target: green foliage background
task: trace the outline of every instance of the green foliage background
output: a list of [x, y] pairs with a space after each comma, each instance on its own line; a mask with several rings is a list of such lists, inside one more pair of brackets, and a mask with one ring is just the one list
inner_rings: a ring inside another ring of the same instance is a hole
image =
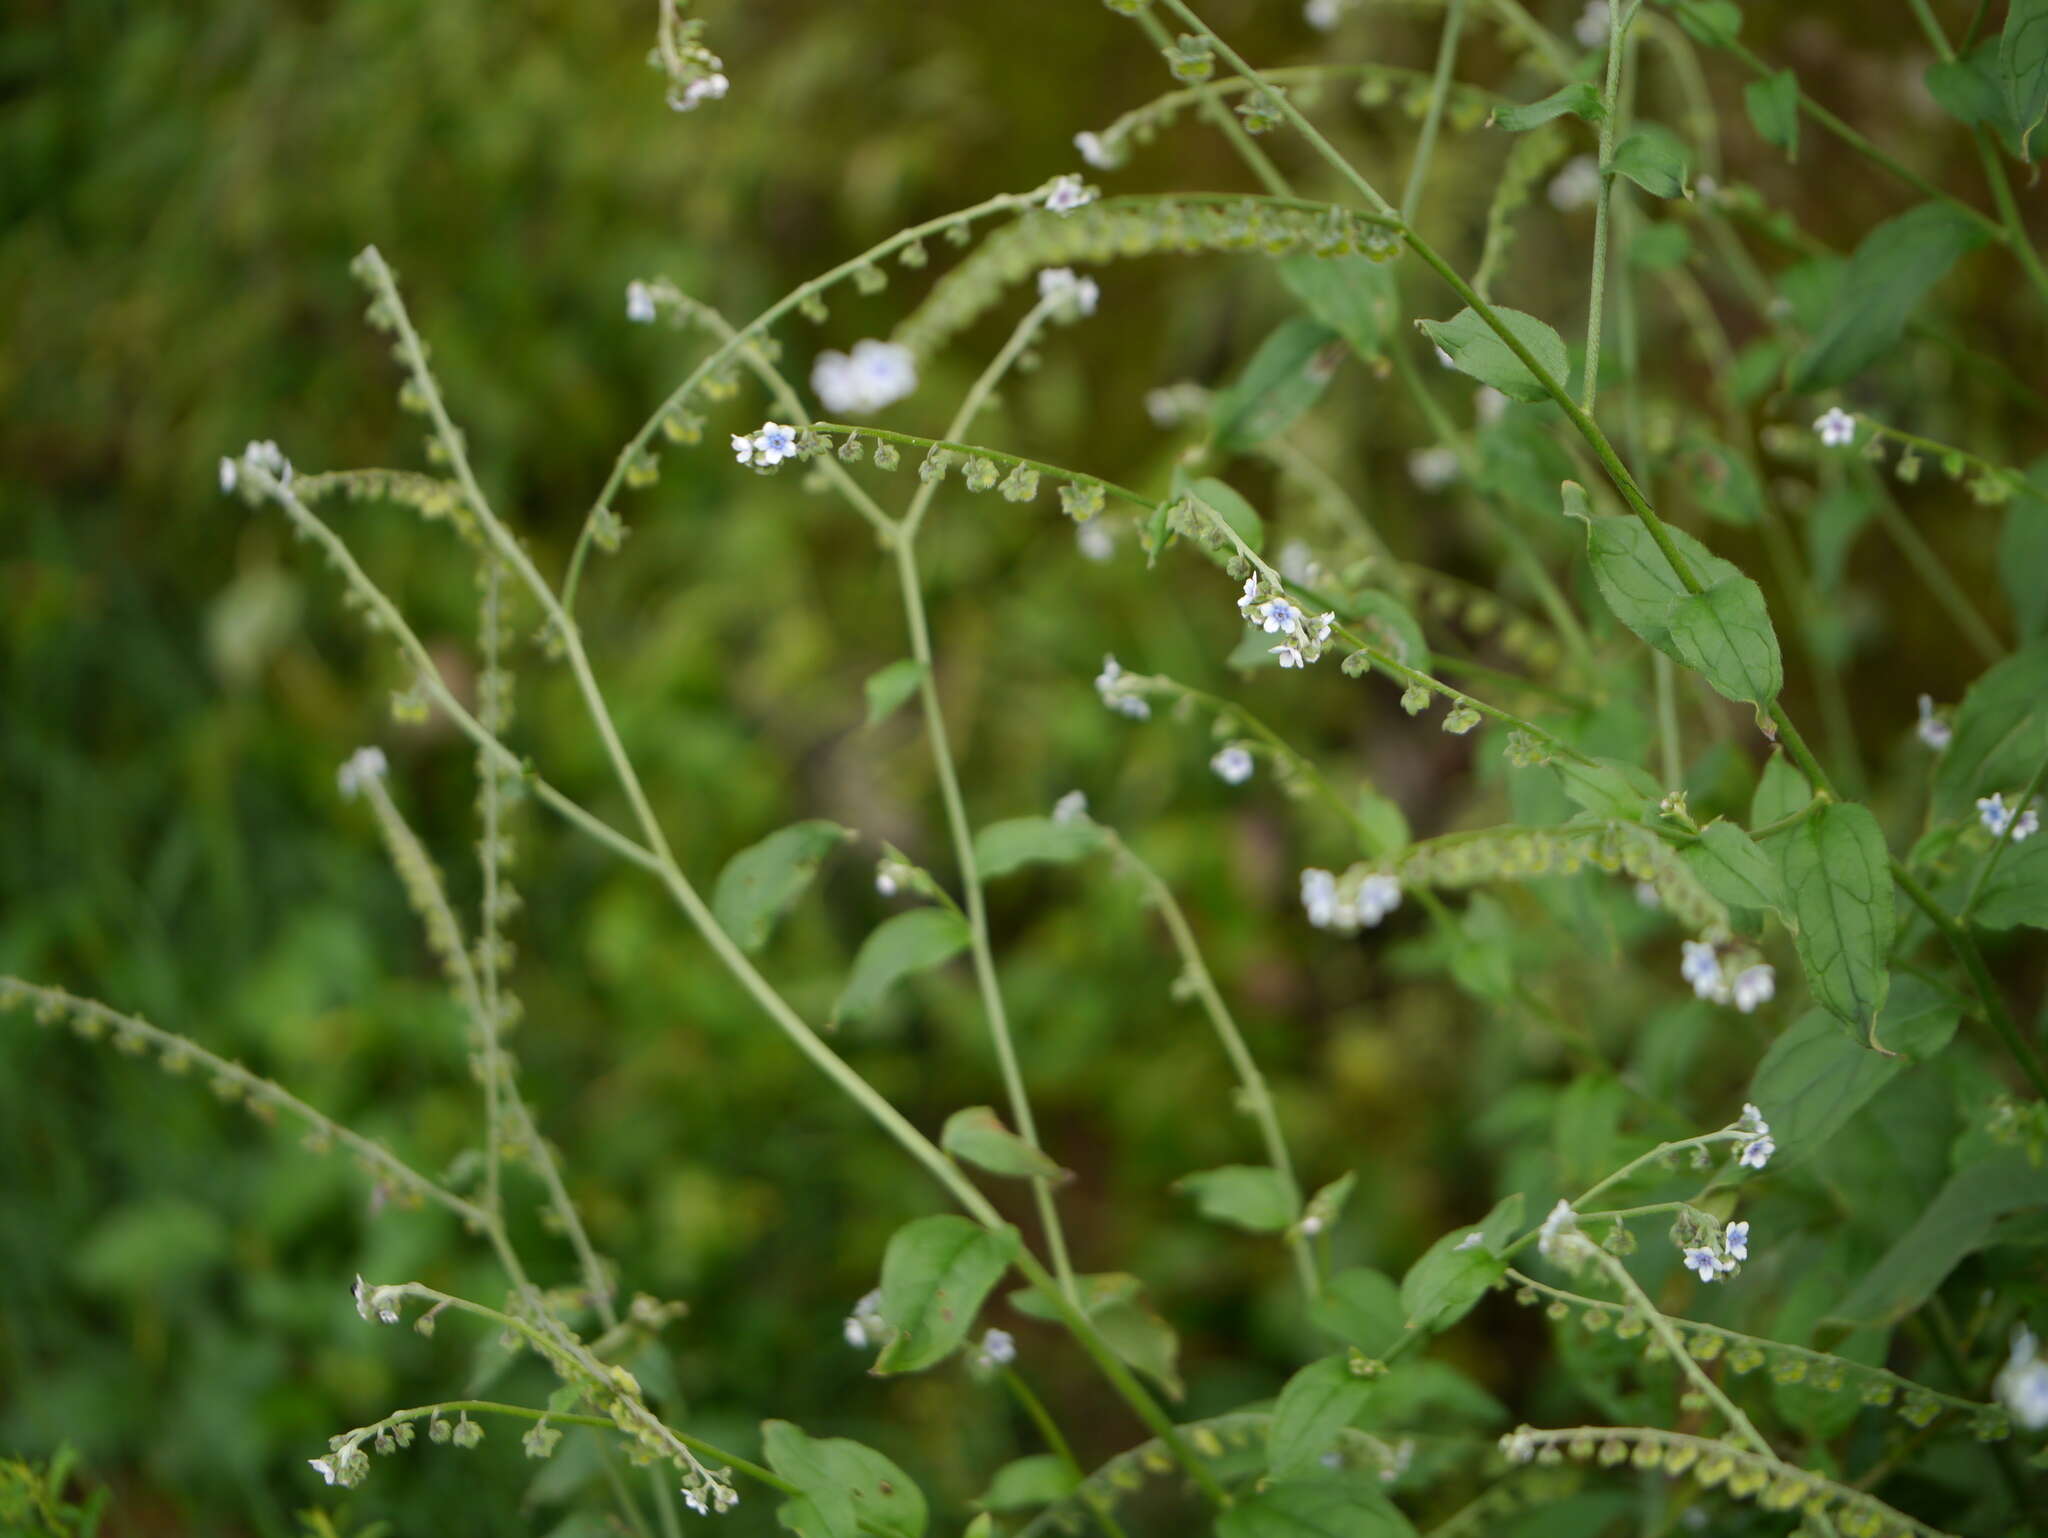
[[[651, 4], [214, 3], [189, 9], [30, 0], [0, 38], [0, 970], [58, 981], [196, 1036], [437, 1169], [474, 1135], [459, 1029], [362, 812], [337, 801], [333, 767], [362, 741], [390, 747], [396, 789], [465, 897], [471, 764], [445, 731], [394, 728], [382, 705], [396, 677], [276, 521], [214, 494], [215, 457], [270, 436], [304, 469], [420, 460], [346, 264], [370, 240], [394, 262], [492, 494], [556, 572], [614, 451], [694, 357], [694, 344], [623, 320], [625, 280], [662, 273], [738, 318], [910, 221], [1071, 168], [1070, 138], [1171, 85], [1135, 31], [1094, 4], [704, 4], [735, 87], [727, 103], [677, 118], [646, 65]], [[1348, 857], [1340, 830], [1271, 791], [1220, 786], [1198, 726], [1112, 717], [1088, 687], [1103, 654], [1229, 693], [1230, 596], [1199, 560], [1085, 562], [1050, 509], [948, 498], [929, 544], [941, 681], [978, 822], [1035, 812], [1077, 785], [1168, 874], [1273, 1078], [1307, 1180], [1361, 1171], [1344, 1254], [1397, 1269], [1448, 1226], [1475, 1217], [1562, 1128], [1556, 1159], [1597, 1167], [1560, 1039], [1458, 995], [1419, 926], [1367, 952], [1299, 924], [1295, 872]], [[483, 1257], [436, 1215], [370, 1215], [355, 1177], [160, 1074], [9, 1023], [0, 1033], [0, 1448], [42, 1452], [68, 1440], [115, 1490], [118, 1533], [279, 1533], [324, 1496], [302, 1465], [330, 1434], [461, 1380], [472, 1343], [367, 1332], [346, 1296], [356, 1271], [489, 1290]], [[764, 1413], [882, 1446], [954, 1512], [1017, 1441], [1003, 1406], [953, 1373], [876, 1384], [838, 1334], [894, 1226], [935, 1204], [921, 1180], [798, 1062], [641, 877], [529, 812], [520, 824], [525, 1081], [604, 1249], [634, 1286], [691, 1305], [647, 1381], [680, 1396], [694, 1430], [748, 1448]], [[923, 744], [908, 716], [863, 730], [859, 681], [906, 650], [893, 589], [864, 529], [834, 504], [735, 471], [717, 444], [761, 415], [751, 390], [624, 509], [633, 537], [591, 576], [585, 626], [630, 743], [693, 872], [798, 816], [829, 815], [949, 868]], [[1192, 1224], [1170, 1181], [1248, 1152], [1224, 1066], [1192, 1012], [1169, 998], [1174, 962], [1128, 888], [1088, 872], [1024, 876], [996, 889], [997, 944], [1048, 1144], [1080, 1174], [1066, 1205], [1084, 1267], [1139, 1271], [1182, 1332], [1194, 1414], [1269, 1392], [1310, 1352], [1279, 1247]], [[1257, 261], [1204, 258], [1105, 270], [1103, 310], [1006, 391], [1008, 443], [1135, 484], [1162, 484], [1173, 444], [1144, 414], [1145, 390], [1181, 377], [1217, 383], [1286, 311], [1285, 293]], [[1537, 934], [1521, 947], [1629, 1083], [1714, 1125], [1783, 1019], [1669, 1008], [1669, 979], [1621, 970], [1621, 952], [1554, 956]], [[1499, 812], [1494, 751], [1405, 720], [1390, 694], [1327, 674], [1247, 691], [1346, 780], [1373, 780], [1425, 832]], [[1917, 692], [1952, 700], [1977, 667], [1868, 540], [1850, 556], [1836, 635], [1870, 766], [1900, 815], [1927, 773], [1907, 733]], [[1919, 39], [1847, 5], [1753, 4], [1745, 34], [1938, 183], [1968, 176], [1969, 145], [1918, 100]], [[1403, 553], [1482, 580], [1492, 560], [1402, 469], [1424, 425], [1354, 361], [1304, 440], [1354, 487]], [[530, 1468], [497, 1428], [477, 1459], [429, 1448], [382, 1467], [346, 1511], [408, 1532], [546, 1530], [572, 1463]], [[841, 1044], [925, 1128], [995, 1089], [965, 974], [945, 972]], [[1839, 247], [1904, 204], [1893, 185], [1819, 141], [1790, 169], [1740, 121], [1739, 81], [1717, 72], [1731, 163]], [[471, 581], [460, 551], [401, 512], [349, 508], [343, 529], [451, 662], [469, 649]], [[798, 1006], [822, 1015], [858, 939], [885, 912], [860, 858], [841, 859], [770, 962]], [[2005, 393], [1917, 347], [1897, 361], [1925, 386], [1922, 431], [2031, 450]], [[528, 650], [519, 728], [559, 783], [602, 798], [605, 777], [572, 697]], [[1570, 314], [1586, 231], [1544, 208], [1527, 220], [1502, 295], [1536, 313]], [[1971, 588], [1993, 592], [1991, 518], [1938, 476], [1901, 500]], [[1506, 141], [1480, 132], [1448, 143], [1424, 221], [1470, 248]], [[1561, 1391], [1520, 1371], [1541, 1340], [1505, 1312], [1449, 1349], [1520, 1416]], [[1087, 1462], [1133, 1438], [1048, 1329], [1023, 1328]], [[1117, 188], [1244, 185], [1221, 140], [1191, 122], [1114, 179]], [[1944, 290], [1952, 328], [2020, 365], [2019, 286], [1975, 266]], [[900, 272], [886, 293], [782, 329], [791, 360], [883, 330], [933, 278]], [[1215, 4], [1209, 18], [1263, 63], [1315, 47], [1294, 5]], [[1422, 5], [1347, 22], [1336, 55], [1425, 63], [1435, 23]], [[903, 423], [931, 431], [1007, 325], [1005, 313], [933, 364]], [[1368, 167], [1398, 170], [1414, 130], [1399, 108], [1330, 114]], [[1703, 764], [1698, 796], [1747, 799], [1746, 746]], [[2006, 955], [2007, 976], [2038, 998], [2040, 957]], [[1505, 66], [1483, 38], [1462, 73], [1484, 83]]]

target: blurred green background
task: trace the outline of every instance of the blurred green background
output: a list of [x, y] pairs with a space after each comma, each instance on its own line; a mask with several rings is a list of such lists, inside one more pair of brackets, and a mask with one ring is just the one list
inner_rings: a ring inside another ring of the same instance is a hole
[[[648, 65], [652, 3], [222, 3], [160, 9], [102, 0], [16, 0], [0, 33], [0, 968], [103, 998], [244, 1060], [434, 1170], [475, 1137], [459, 1029], [361, 807], [338, 801], [334, 767], [365, 741], [391, 752], [394, 791], [469, 901], [471, 764], [447, 731], [394, 726], [384, 704], [399, 675], [276, 521], [214, 492], [216, 456], [273, 437], [302, 470], [422, 461], [346, 263], [373, 240], [396, 267], [488, 488], [555, 573], [618, 445], [696, 357], [696, 340], [624, 321], [625, 281], [662, 274], [737, 319], [907, 223], [1073, 168], [1071, 137], [1170, 87], [1138, 31], [1093, 3], [708, 3], [699, 11], [734, 83], [724, 104], [677, 117]], [[1407, 725], [1388, 689], [1320, 676], [1247, 688], [1222, 665], [1238, 631], [1225, 582], [1199, 559], [1084, 561], [1055, 512], [950, 496], [926, 543], [941, 680], [977, 823], [1038, 811], [1075, 786], [1167, 872], [1272, 1075], [1308, 1181], [1362, 1173], [1343, 1257], [1393, 1267], [1493, 1198], [1506, 1148], [1545, 1138], [1567, 1063], [1556, 1040], [1460, 998], [1419, 926], [1345, 947], [1298, 922], [1296, 871], [1353, 857], [1337, 824], [1258, 782], [1234, 792], [1211, 777], [1200, 724], [1112, 717], [1089, 688], [1103, 654], [1262, 703], [1346, 785], [1371, 780], [1425, 833], [1503, 815], [1472, 742]], [[529, 1467], [502, 1426], [476, 1455], [417, 1449], [343, 1501], [304, 1468], [329, 1434], [463, 1386], [474, 1340], [366, 1331], [346, 1291], [355, 1272], [490, 1293], [490, 1265], [438, 1216], [372, 1212], [354, 1174], [159, 1074], [10, 1018], [0, 1025], [0, 1449], [41, 1454], [68, 1440], [115, 1493], [115, 1533], [285, 1533], [315, 1503], [408, 1532], [549, 1531], [585, 1462]], [[644, 879], [530, 810], [518, 819], [524, 1083], [626, 1285], [688, 1302], [661, 1390], [699, 1432], [749, 1450], [762, 1415], [869, 1440], [905, 1462], [952, 1515], [1023, 1441], [996, 1397], [952, 1372], [879, 1384], [838, 1336], [894, 1225], [939, 1203], [917, 1174], [798, 1061]], [[950, 870], [923, 743], [909, 714], [864, 730], [860, 680], [907, 650], [892, 582], [860, 525], [835, 502], [734, 471], [719, 444], [763, 414], [752, 387], [623, 508], [633, 535], [587, 582], [588, 642], [685, 865], [707, 880], [733, 851], [798, 816], [831, 816]], [[1091, 869], [1016, 878], [993, 896], [1007, 990], [1049, 1146], [1080, 1174], [1065, 1203], [1082, 1266], [1140, 1272], [1182, 1334], [1192, 1413], [1270, 1392], [1309, 1349], [1280, 1248], [1189, 1222], [1170, 1180], [1256, 1151], [1200, 1018], [1169, 997], [1174, 961], [1127, 886]], [[983, 430], [1023, 450], [1158, 488], [1177, 442], [1147, 420], [1145, 391], [1181, 378], [1218, 382], [1288, 308], [1256, 260], [1208, 258], [1105, 269], [1102, 313], [1055, 335]], [[1969, 176], [1970, 148], [1917, 94], [1923, 41], [1853, 5], [1752, 4], [1745, 37], [1933, 178]], [[1425, 430], [1388, 384], [1353, 362], [1301, 441], [1354, 489], [1401, 552], [1485, 583], [1498, 559], [1402, 470]], [[1848, 565], [1839, 645], [1874, 767], [1906, 761], [1913, 694], [1952, 699], [1975, 670], [1867, 541]], [[840, 1044], [923, 1127], [998, 1093], [970, 983], [948, 969]], [[470, 666], [472, 582], [460, 548], [400, 510], [345, 505], [337, 524], [459, 676]], [[1731, 164], [1840, 249], [1907, 201], [1876, 173], [1815, 141], [1789, 169], [1741, 124], [1738, 78], [1713, 64]], [[1368, 7], [1322, 38], [1289, 5], [1216, 0], [1207, 14], [1255, 60], [1430, 58], [1429, 6]], [[887, 910], [849, 853], [768, 953], [767, 970], [813, 1018], [827, 1009], [855, 944]], [[1770, 1027], [1679, 1012], [1638, 1072], [1703, 1117], [1726, 1113]], [[572, 695], [527, 647], [516, 736], [558, 785], [619, 811]], [[1589, 1028], [1619, 1063], [1670, 989], [1534, 940], [1526, 948], [1559, 999], [1602, 998]], [[1501, 296], [1558, 318], [1578, 305], [1586, 225], [1543, 209], [1528, 219]], [[1449, 139], [1424, 218], [1469, 263], [1503, 150], [1484, 132]], [[1090, 1461], [1134, 1436], [1049, 1329], [1020, 1325], [1024, 1351]], [[1105, 183], [1115, 190], [1249, 185], [1221, 139], [1191, 120]], [[818, 347], [884, 333], [955, 255], [936, 245], [933, 268], [781, 331], [795, 375]], [[1990, 529], [1959, 489], [1935, 483], [1908, 500], [1970, 587], [1992, 590]], [[932, 432], [1023, 304], [1020, 298], [930, 365], [896, 424]], [[1521, 1413], [1539, 1331], [1497, 1319], [1493, 1335], [1446, 1348]], [[1919, 425], [1995, 443], [2012, 408], [1994, 390], [1934, 373]], [[1383, 182], [1396, 182], [1415, 132], [1408, 114], [1333, 104], [1327, 118]], [[2016, 284], [1980, 265], [1949, 287], [1954, 326], [2009, 350]], [[1537, 94], [1483, 26], [1462, 73], [1516, 95]], [[1674, 342], [1653, 388], [1681, 401], [1699, 378]], [[1412, 274], [1417, 314], [1451, 309]], [[1564, 531], [1531, 524], [1564, 569]], [[1579, 7], [1537, 6], [1563, 32]], [[546, 1392], [524, 1368], [502, 1392]]]

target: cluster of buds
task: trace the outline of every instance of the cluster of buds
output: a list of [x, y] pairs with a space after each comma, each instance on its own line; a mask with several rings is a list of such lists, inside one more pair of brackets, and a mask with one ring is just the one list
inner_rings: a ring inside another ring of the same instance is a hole
[[1673, 1242], [1680, 1249], [1684, 1265], [1703, 1282], [1712, 1282], [1735, 1272], [1747, 1258], [1750, 1225], [1747, 1221], [1731, 1222], [1723, 1226], [1689, 1206], [1683, 1209], [1672, 1231]]
[[1102, 672], [1095, 678], [1095, 687], [1104, 704], [1114, 712], [1136, 720], [1149, 719], [1152, 707], [1145, 697], [1142, 680], [1135, 675], [1128, 674], [1113, 655], [1106, 655]]
[[1375, 927], [1402, 903], [1402, 889], [1397, 877], [1384, 873], [1368, 873], [1356, 866], [1340, 877], [1318, 867], [1303, 870], [1301, 877], [1301, 900], [1311, 926], [1352, 934], [1361, 928]]

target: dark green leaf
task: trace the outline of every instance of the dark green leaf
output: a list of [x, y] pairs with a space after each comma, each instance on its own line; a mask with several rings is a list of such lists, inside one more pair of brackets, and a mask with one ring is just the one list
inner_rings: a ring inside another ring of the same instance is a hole
[[[1178, 1340], [1174, 1330], [1144, 1302], [1142, 1281], [1124, 1272], [1077, 1276], [1081, 1307], [1113, 1352], [1126, 1363], [1154, 1381], [1169, 1398], [1178, 1401], [1185, 1392], [1177, 1369]], [[1010, 1294], [1010, 1304], [1029, 1317], [1056, 1322], [1062, 1317], [1057, 1304], [1029, 1287]]]
[[1028, 1456], [1014, 1460], [998, 1469], [979, 1505], [991, 1511], [1011, 1511], [1045, 1505], [1064, 1498], [1076, 1488], [1076, 1480], [1067, 1465], [1056, 1455], [1047, 1453]]
[[1606, 821], [1640, 821], [1658, 805], [1664, 792], [1654, 776], [1639, 766], [1622, 760], [1602, 758], [1589, 763], [1560, 759], [1550, 766], [1572, 803]]
[[1442, 1236], [1409, 1270], [1401, 1283], [1401, 1298], [1408, 1328], [1438, 1332], [1449, 1328], [1470, 1311], [1504, 1273], [1506, 1263], [1486, 1241], [1471, 1242], [1471, 1230], [1462, 1229]]
[[[1550, 399], [1550, 393], [1511, 348], [1469, 307], [1447, 321], [1422, 321], [1418, 324], [1460, 371], [1519, 401], [1532, 402]], [[1495, 306], [1492, 312], [1560, 389], [1569, 371], [1566, 347], [1556, 331], [1535, 317], [1513, 309]]]
[[1275, 1483], [1237, 1503], [1216, 1520], [1215, 1538], [1413, 1538], [1414, 1530], [1405, 1517], [1389, 1503], [1376, 1474], [1360, 1474]]
[[984, 881], [1004, 876], [1032, 862], [1070, 863], [1092, 854], [1102, 847], [1102, 830], [1087, 820], [1063, 822], [1039, 815], [994, 823], [980, 830], [974, 838], [975, 862]]
[[917, 690], [922, 674], [922, 666], [915, 658], [903, 658], [889, 664], [869, 676], [864, 685], [866, 701], [866, 725], [873, 726], [893, 713]]
[[1291, 1226], [1298, 1218], [1298, 1199], [1289, 1182], [1276, 1170], [1266, 1166], [1234, 1165], [1188, 1175], [1175, 1182], [1174, 1189], [1194, 1197], [1199, 1212], [1205, 1217], [1256, 1232], [1278, 1232]]
[[2048, 631], [2048, 585], [2038, 574], [2048, 570], [2048, 459], [2041, 459], [2028, 468], [2027, 481], [2033, 493], [2015, 496], [2006, 508], [1996, 563], [2003, 588], [2023, 639], [2032, 639]]
[[1745, 104], [1751, 123], [1766, 142], [1785, 151], [1789, 160], [1796, 161], [1799, 120], [1799, 105], [1800, 92], [1797, 78], [1793, 71], [1786, 69], [1751, 83], [1745, 89]]
[[1067, 1179], [1071, 1174], [1007, 1127], [992, 1108], [979, 1106], [964, 1109], [949, 1117], [942, 1130], [941, 1145], [949, 1153], [992, 1173], [1023, 1178]]
[[1925, 1060], [1939, 1052], [1953, 1035], [1961, 1014], [1954, 1000], [1926, 983], [1905, 978], [1888, 999], [1879, 1023], [1878, 1037], [1896, 1057], [1873, 1051], [1825, 1011], [1809, 1012], [1773, 1042], [1756, 1071], [1749, 1096], [1770, 1124], [1781, 1162], [1798, 1163], [1825, 1144], [1841, 1126], [1911, 1062]]
[[1703, 828], [1700, 842], [1686, 847], [1681, 853], [1688, 867], [1714, 897], [1730, 907], [1779, 911], [1787, 905], [1778, 867], [1745, 832], [1726, 820], [1716, 820]]
[[1514, 133], [1521, 133], [1569, 113], [1593, 125], [1601, 122], [1607, 114], [1599, 92], [1589, 81], [1574, 81], [1536, 102], [1506, 105], [1496, 108], [1489, 119], [1489, 125]]
[[1275, 265], [1283, 282], [1315, 319], [1344, 339], [1361, 358], [1370, 361], [1381, 357], [1398, 315], [1393, 265], [1358, 254], [1329, 257], [1303, 252], [1282, 259]]
[[2020, 926], [2048, 928], [2048, 839], [2037, 836], [2024, 842], [2010, 842], [1982, 889], [1972, 913], [1972, 922], [1987, 928], [1999, 930]]
[[1612, 165], [1614, 173], [1625, 177], [1652, 195], [1661, 198], [1673, 198], [1682, 195], [1685, 189], [1689, 160], [1684, 144], [1669, 130], [1653, 123], [1632, 132], [1614, 151]]
[[1373, 1358], [1384, 1357], [1406, 1332], [1406, 1316], [1397, 1284], [1381, 1272], [1361, 1267], [1343, 1269], [1330, 1279], [1321, 1297], [1311, 1306], [1311, 1317], [1318, 1327]]
[[1813, 799], [1812, 787], [1802, 773], [1782, 750], [1775, 750], [1765, 764], [1751, 802], [1749, 821], [1753, 830], [1763, 828], [1799, 811]]
[[917, 1485], [890, 1459], [859, 1443], [842, 1438], [814, 1439], [789, 1422], [771, 1420], [763, 1423], [764, 1457], [773, 1471], [796, 1486], [800, 1493], [784, 1502], [777, 1512], [782, 1524], [801, 1538], [860, 1538], [864, 1531], [899, 1538], [922, 1538], [927, 1522], [927, 1505]]
[[714, 885], [712, 907], [719, 924], [743, 950], [752, 954], [765, 945], [780, 918], [810, 884], [827, 852], [854, 836], [852, 831], [834, 822], [819, 819], [801, 822], [783, 828], [731, 857]]
[[2048, 1206], [2048, 1168], [2035, 1167], [2020, 1153], [2004, 1153], [1957, 1171], [1909, 1230], [1902, 1234], [1830, 1317], [1834, 1322], [1852, 1325], [1887, 1325], [1903, 1319], [1925, 1301], [1964, 1257], [1985, 1245], [1997, 1220], [2013, 1212]]
[[2004, 103], [2023, 157], [2030, 159], [2026, 144], [2033, 130], [2048, 112], [2048, 0], [2010, 0], [2006, 23], [1999, 38], [1997, 72]]
[[1974, 815], [1974, 800], [1992, 792], [2010, 793], [2026, 783], [2048, 750], [2048, 638], [2033, 642], [1988, 669], [1969, 690], [1955, 714], [1951, 743], [1940, 759], [1935, 778], [1935, 808], [1937, 817], [1958, 819]]
[[1927, 203], [1878, 226], [1859, 245], [1849, 263], [1833, 305], [1812, 346], [1795, 362], [1790, 383], [1793, 390], [1808, 393], [1844, 383], [1897, 346], [1915, 306], [1962, 256], [1982, 245], [1988, 237], [1983, 226], [1944, 203]]
[[965, 921], [949, 908], [920, 907], [894, 915], [869, 934], [857, 954], [851, 974], [833, 1010], [833, 1021], [859, 1018], [871, 1012], [895, 983], [908, 974], [936, 967], [967, 947], [971, 938]]
[[937, 1215], [914, 1220], [897, 1231], [886, 1248], [882, 1269], [880, 1314], [896, 1331], [881, 1352], [874, 1370], [881, 1373], [908, 1372], [930, 1367], [955, 1351], [966, 1337], [984, 1300], [1008, 1268], [1017, 1248], [1015, 1233], [991, 1231], [961, 1216]]
[[1253, 447], [1282, 432], [1320, 397], [1342, 355], [1329, 347], [1337, 334], [1317, 319], [1297, 316], [1285, 321], [1261, 344], [1238, 379], [1218, 392], [1210, 408], [1216, 445], [1225, 455]]
[[1284, 1386], [1274, 1406], [1268, 1428], [1267, 1451], [1269, 1472], [1274, 1479], [1285, 1480], [1316, 1473], [1320, 1460], [1373, 1393], [1373, 1381], [1353, 1371], [1348, 1353], [1323, 1358], [1298, 1371]]
[[1774, 842], [1796, 932], [1796, 944], [1815, 1001], [1861, 1032], [1872, 1030], [1889, 988], [1888, 958], [1896, 925], [1886, 845], [1875, 818], [1867, 808], [1853, 803], [1829, 803], [1818, 808]]

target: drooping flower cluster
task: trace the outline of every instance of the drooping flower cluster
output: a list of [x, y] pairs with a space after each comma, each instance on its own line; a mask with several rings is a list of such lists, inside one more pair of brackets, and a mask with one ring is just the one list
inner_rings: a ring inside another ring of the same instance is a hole
[[1058, 301], [1060, 310], [1070, 316], [1085, 317], [1095, 312], [1099, 300], [1100, 288], [1093, 278], [1075, 273], [1070, 267], [1041, 269], [1037, 280], [1040, 299]]
[[1740, 957], [1723, 958], [1714, 944], [1702, 941], [1685, 941], [1682, 948], [1681, 977], [1692, 985], [1697, 996], [1715, 1003], [1732, 1004], [1745, 1014], [1752, 1012], [1775, 995], [1775, 971], [1769, 964], [1754, 961], [1744, 965]]
[[1218, 751], [1210, 760], [1210, 766], [1215, 774], [1226, 783], [1234, 786], [1245, 783], [1254, 774], [1255, 762], [1251, 751], [1241, 744], [1230, 744]]
[[915, 356], [906, 345], [871, 338], [858, 341], [848, 354], [829, 350], [818, 355], [811, 376], [812, 388], [827, 411], [837, 417], [879, 411], [914, 392], [918, 382]]
[[1735, 1128], [1742, 1144], [1738, 1157], [1738, 1164], [1748, 1169], [1763, 1170], [1775, 1152], [1775, 1143], [1770, 1134], [1770, 1127], [1755, 1104], [1746, 1103]]
[[1095, 687], [1104, 704], [1114, 711], [1135, 720], [1149, 719], [1152, 708], [1131, 675], [1127, 674], [1113, 655], [1105, 655], [1103, 671], [1095, 678]]
[[796, 457], [798, 450], [796, 428], [768, 421], [753, 435], [731, 435], [731, 445], [738, 463], [771, 470], [785, 460]]
[[367, 746], [359, 749], [338, 768], [336, 778], [339, 792], [344, 799], [353, 799], [365, 789], [370, 781], [383, 779], [388, 774], [388, 762], [382, 750], [374, 746]]
[[1302, 668], [1317, 662], [1332, 632], [1335, 617], [1333, 611], [1311, 616], [1280, 590], [1269, 587], [1257, 575], [1247, 578], [1237, 606], [1245, 622], [1281, 639], [1281, 643], [1269, 649], [1283, 668]]
[[1839, 407], [1831, 407], [1814, 422], [1814, 429], [1825, 447], [1842, 447], [1853, 443], [1856, 433], [1856, 418]]
[[1935, 752], [1945, 751], [1953, 738], [1953, 730], [1949, 723], [1935, 714], [1934, 703], [1930, 695], [1922, 694], [1918, 698], [1918, 720], [1915, 730], [1920, 741]]
[[1713, 1282], [1738, 1270], [1741, 1263], [1747, 1260], [1750, 1225], [1747, 1221], [1730, 1222], [1716, 1234], [1695, 1224], [1686, 1237], [1694, 1241], [1683, 1246], [1683, 1264], [1703, 1282]]
[[2039, 830], [2038, 812], [2030, 806], [2023, 811], [2007, 807], [2001, 792], [1976, 801], [1982, 826], [1994, 838], [2009, 836], [2013, 842], [2024, 841]]
[[231, 494], [240, 487], [242, 469], [246, 467], [261, 471], [285, 486], [290, 486], [294, 469], [273, 440], [250, 441], [239, 460], [224, 455], [219, 462], [219, 486], [222, 494]]
[[1355, 870], [1340, 877], [1325, 869], [1307, 868], [1301, 874], [1301, 901], [1311, 926], [1350, 934], [1361, 928], [1375, 927], [1402, 903], [1402, 891], [1398, 878], [1385, 873], [1360, 874]]

